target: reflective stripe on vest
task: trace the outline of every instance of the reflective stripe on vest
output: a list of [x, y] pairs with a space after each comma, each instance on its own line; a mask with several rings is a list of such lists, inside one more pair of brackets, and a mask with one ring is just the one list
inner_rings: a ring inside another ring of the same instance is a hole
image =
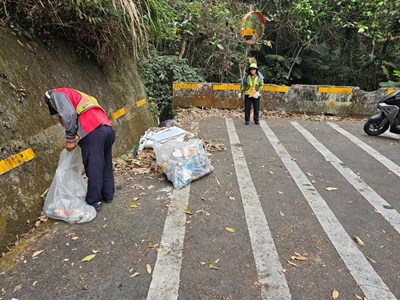
[[81, 98], [76, 107], [76, 111], [78, 115], [78, 116], [84, 112], [90, 109], [95, 107], [99, 108], [104, 111], [104, 109], [98, 104], [97, 99], [91, 96], [77, 90], [74, 91], [78, 92], [81, 96]]

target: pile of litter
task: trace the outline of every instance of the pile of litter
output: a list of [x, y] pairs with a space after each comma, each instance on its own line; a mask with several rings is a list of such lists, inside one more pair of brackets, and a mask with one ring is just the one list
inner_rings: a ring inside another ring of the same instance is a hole
[[220, 151], [224, 151], [226, 146], [210, 141], [203, 141], [195, 137], [194, 134], [176, 126], [160, 128], [151, 128], [147, 130], [140, 140], [138, 145], [133, 152], [115, 160], [114, 167], [126, 176], [133, 174], [147, 174], [151, 172], [162, 173], [166, 175], [168, 180], [172, 182], [174, 188], [179, 189], [184, 187], [193, 181], [211, 173], [214, 169], [208, 157], [212, 155], [211, 152]]

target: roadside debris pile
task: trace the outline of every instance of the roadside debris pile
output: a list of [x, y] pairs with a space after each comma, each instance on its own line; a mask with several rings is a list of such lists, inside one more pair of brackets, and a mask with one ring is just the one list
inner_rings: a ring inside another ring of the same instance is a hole
[[173, 140], [163, 143], [155, 143], [153, 148], [156, 155], [156, 162], [167, 176], [168, 180], [172, 182], [176, 190], [184, 187], [190, 183], [190, 182], [202, 177], [211, 173], [214, 169], [205, 153], [201, 139], [191, 139], [186, 142], [185, 141]]
[[[184, 127], [189, 124], [194, 120], [200, 120], [212, 117], [223, 118], [235, 118], [244, 119], [244, 110], [239, 108], [240, 109], [230, 109], [208, 108], [201, 108], [193, 107], [195, 108], [185, 109], [180, 111], [176, 118], [176, 122], [177, 126]], [[292, 113], [284, 110], [278, 111], [268, 110], [260, 111], [260, 119], [270, 120], [286, 118], [289, 118], [297, 120], [327, 121], [339, 121], [343, 120], [353, 122], [359, 122], [359, 119], [346, 117], [341, 117], [326, 115], [314, 115], [300, 114]]]
[[214, 169], [208, 157], [212, 155], [210, 152], [226, 150], [223, 144], [217, 144], [212, 141], [203, 141], [195, 137], [194, 134], [176, 126], [162, 128], [150, 128], [141, 138], [138, 145], [131, 154], [126, 155], [115, 161], [115, 169], [117, 169], [126, 175], [131, 174], [147, 174], [151, 172], [159, 173], [163, 172], [176, 189], [182, 188], [195, 180], [211, 173]]

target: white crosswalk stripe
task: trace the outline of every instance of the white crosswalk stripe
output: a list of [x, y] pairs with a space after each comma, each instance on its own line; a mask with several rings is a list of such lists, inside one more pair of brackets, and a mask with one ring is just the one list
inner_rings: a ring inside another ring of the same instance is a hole
[[262, 299], [274, 299], [278, 300], [291, 299], [291, 295], [284, 275], [282, 269], [274, 242], [269, 229], [268, 224], [261, 205], [245, 159], [244, 154], [241, 148], [239, 138], [235, 129], [232, 119], [226, 118], [226, 124], [230, 141], [231, 149], [244, 210], [257, 270], [259, 283], [261, 284], [261, 293]]
[[[370, 299], [396, 299], [389, 289], [376, 272], [349, 236], [339, 221], [302, 171], [287, 151], [281, 144], [266, 122], [262, 120], [261, 126], [267, 137], [289, 172], [307, 201], [332, 243], [354, 278], [369, 300]], [[306, 136], [307, 140], [312, 140], [315, 147], [315, 140], [310, 134], [306, 134], [305, 130], [296, 122], [291, 122], [295, 127]], [[331, 155], [327, 155], [327, 158], [337, 160]], [[324, 146], [319, 145], [319, 150]]]
[[378, 212], [393, 226], [396, 231], [400, 233], [400, 214], [395, 210], [389, 210], [384, 207], [390, 207], [390, 204], [380, 196], [356, 174], [349, 168], [345, 166], [343, 162], [329, 150], [323, 145], [312, 135], [303, 127], [297, 122], [290, 122], [313, 146], [324, 156], [326, 160], [330, 162], [344, 177], [376, 210]]
[[374, 158], [380, 162], [385, 166], [392, 172], [398, 176], [400, 177], [400, 166], [399, 166], [393, 162], [365, 143], [339, 126], [338, 125], [331, 122], [327, 122], [327, 124], [343, 135], [362, 149], [369, 154]]
[[[225, 122], [240, 194], [255, 264], [258, 282], [261, 288], [261, 299], [279, 300], [296, 298], [284, 273], [273, 237], [248, 166], [243, 148], [240, 143], [239, 135], [231, 118], [226, 118]], [[321, 227], [325, 232], [339, 256], [359, 287], [368, 299], [375, 299], [396, 300], [395, 296], [355, 243], [339, 220], [289, 153], [272, 130], [265, 121], [261, 121], [260, 126], [270, 143], [313, 212]], [[186, 215], [181, 212], [188, 207], [191, 189], [190, 185], [183, 189], [173, 191], [170, 206], [161, 239], [162, 251], [158, 253], [148, 293], [147, 299], [169, 299], [174, 300], [179, 298], [182, 263], [184, 253], [185, 227]], [[390, 205], [362, 180], [335, 155], [322, 144], [309, 132], [297, 122], [290, 122], [315, 149], [349, 182], [396, 231], [400, 233], [400, 215], [395, 209], [389, 210], [383, 208]], [[374, 157], [396, 175], [400, 176], [400, 167], [363, 142], [334, 123], [326, 122], [330, 127], [350, 140], [356, 145]]]
[[[158, 253], [148, 294], [146, 299], [153, 300], [157, 300], [161, 299], [170, 300], [177, 299], [178, 297], [183, 247], [185, 232], [186, 215], [181, 212], [187, 208], [189, 203], [190, 189], [190, 184], [179, 190], [173, 190], [170, 205], [165, 223], [161, 241], [162, 251]], [[196, 136], [198, 129], [198, 122], [192, 122], [192, 131]]]

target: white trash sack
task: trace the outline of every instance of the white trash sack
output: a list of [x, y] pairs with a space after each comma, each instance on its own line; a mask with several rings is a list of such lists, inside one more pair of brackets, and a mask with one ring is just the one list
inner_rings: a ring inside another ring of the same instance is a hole
[[85, 198], [87, 191], [87, 183], [82, 176], [83, 168], [81, 150], [78, 146], [74, 150], [69, 152], [65, 149], [61, 152], [57, 170], [50, 187], [45, 200], [43, 209], [45, 214], [50, 218], [55, 219], [62, 220], [68, 223], [82, 223], [89, 222], [96, 217], [96, 211], [94, 207], [86, 203]]
[[168, 180], [172, 182], [175, 189], [181, 189], [193, 181], [199, 178], [209, 174], [215, 169], [211, 164], [206, 154], [200, 139], [192, 139], [186, 142], [173, 140], [162, 144], [158, 143], [155, 143], [153, 148], [156, 155], [156, 162], [167, 176]]

